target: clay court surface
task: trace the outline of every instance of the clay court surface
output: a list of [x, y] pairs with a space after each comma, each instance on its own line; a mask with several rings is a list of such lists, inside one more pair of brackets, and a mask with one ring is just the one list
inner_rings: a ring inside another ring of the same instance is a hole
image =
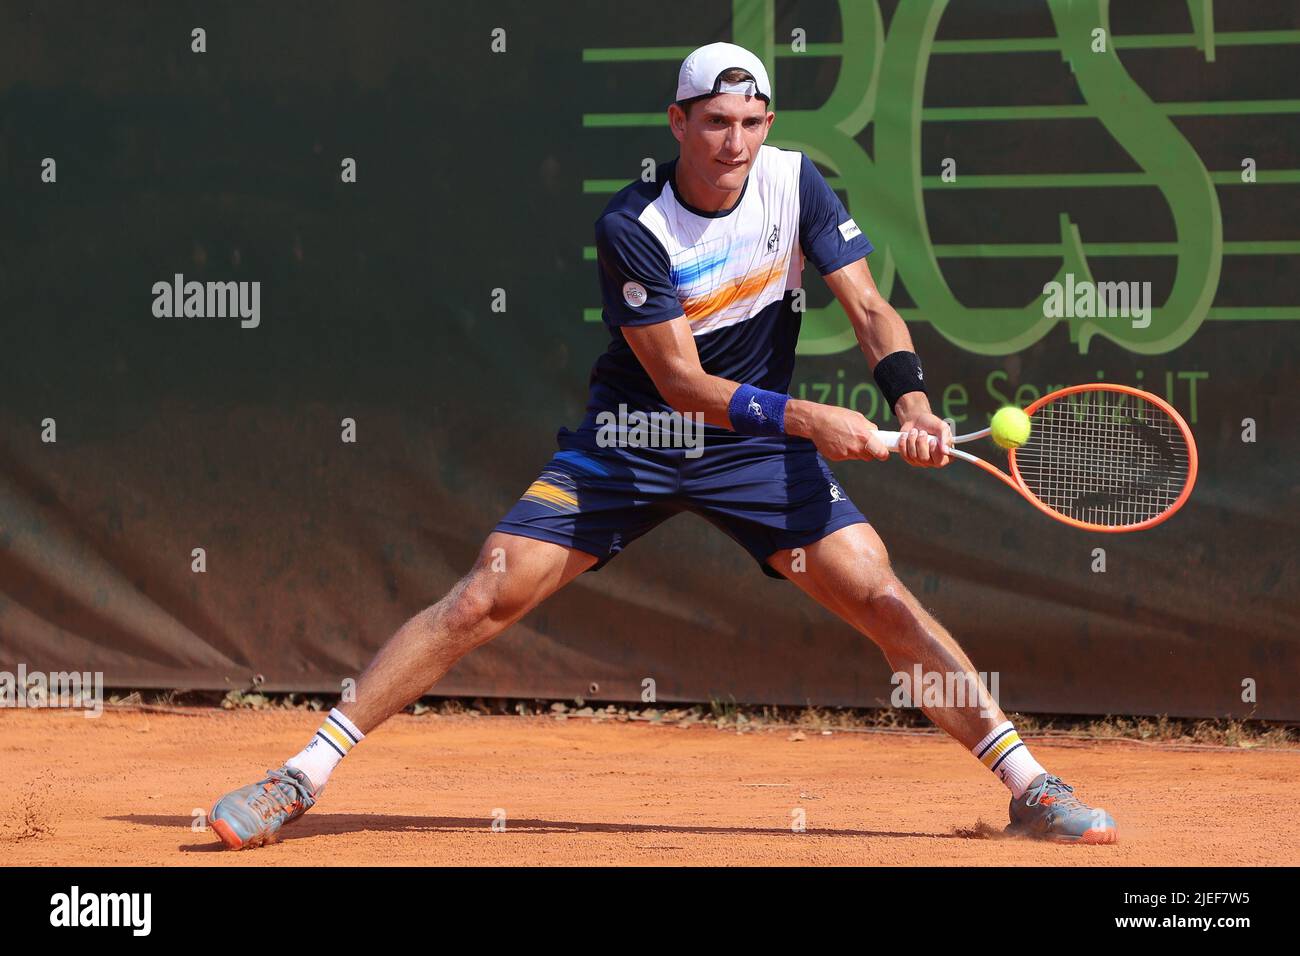
[[[999, 836], [1006, 816], [1007, 792], [961, 748], [943, 737], [842, 732], [792, 741], [788, 728], [739, 734], [704, 725], [688, 727], [536, 717], [398, 716], [365, 740], [336, 772], [317, 807], [284, 830], [280, 844], [250, 851], [224, 852], [211, 833], [191, 831], [192, 810], [205, 810], [227, 789], [253, 781], [305, 744], [322, 717], [315, 712], [190, 710], [172, 713], [109, 709], [98, 720], [60, 711], [0, 712], [0, 765], [6, 781], [0, 804], [0, 852], [6, 865], [690, 865], [1113, 865], [1300, 865], [1300, 845], [1284, 833], [1286, 796], [1300, 786], [1300, 752], [1180, 750], [1130, 742], [1031, 742], [1040, 761], [1078, 786], [1085, 801], [1108, 808], [1118, 821], [1121, 843], [1111, 847], [1054, 846]], [[806, 833], [790, 829], [796, 807], [806, 812]], [[505, 812], [504, 833], [489, 826], [497, 809]]]

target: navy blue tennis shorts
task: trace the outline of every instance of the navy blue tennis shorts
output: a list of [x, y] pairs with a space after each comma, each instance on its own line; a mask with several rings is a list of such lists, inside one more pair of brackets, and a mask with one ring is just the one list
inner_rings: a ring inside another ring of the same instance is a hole
[[810, 545], [838, 529], [867, 520], [849, 499], [812, 442], [802, 438], [738, 436], [723, 429], [708, 427], [702, 449], [600, 447], [595, 429], [585, 425], [576, 432], [562, 427], [557, 436], [559, 450], [494, 530], [563, 545], [597, 556], [597, 571], [624, 548], [668, 518], [685, 510], [702, 516], [745, 548], [769, 577], [784, 577], [765, 563], [777, 551]]

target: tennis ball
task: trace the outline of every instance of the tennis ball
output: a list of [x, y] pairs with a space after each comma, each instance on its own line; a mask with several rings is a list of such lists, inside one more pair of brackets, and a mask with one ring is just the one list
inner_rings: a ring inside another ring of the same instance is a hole
[[1006, 406], [998, 410], [992, 418], [991, 427], [991, 436], [997, 445], [1005, 449], [1012, 449], [1020, 447], [1028, 440], [1031, 430], [1030, 417], [1018, 407]]

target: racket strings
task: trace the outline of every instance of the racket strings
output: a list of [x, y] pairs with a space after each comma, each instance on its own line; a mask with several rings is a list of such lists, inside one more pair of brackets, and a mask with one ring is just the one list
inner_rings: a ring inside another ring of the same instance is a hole
[[1030, 439], [1015, 452], [1018, 471], [1027, 488], [1048, 508], [1076, 520], [1107, 527], [1126, 527], [1158, 516], [1176, 504], [1187, 481], [1190, 469], [1188, 445], [1178, 424], [1159, 407], [1129, 394], [1097, 390], [1069, 395], [1045, 405], [1033, 415]]

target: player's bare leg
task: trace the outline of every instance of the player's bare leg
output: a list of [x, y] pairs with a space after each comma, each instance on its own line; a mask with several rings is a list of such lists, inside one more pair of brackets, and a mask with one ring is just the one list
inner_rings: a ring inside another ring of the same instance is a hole
[[547, 542], [496, 532], [487, 537], [474, 567], [441, 600], [408, 620], [384, 645], [357, 681], [356, 700], [338, 707], [364, 735], [429, 691], [462, 656], [492, 639], [597, 561], [594, 556]]
[[493, 638], [597, 561], [592, 555], [547, 542], [496, 532], [486, 539], [475, 565], [441, 600], [412, 617], [384, 645], [357, 682], [356, 699], [333, 710], [304, 750], [259, 782], [231, 792], [216, 803], [209, 819], [214, 832], [232, 849], [257, 846], [275, 840], [281, 827], [311, 809], [335, 766], [361, 738], [428, 691], [465, 654]]
[[970, 660], [949, 632], [930, 615], [892, 571], [884, 543], [869, 524], [855, 524], [841, 529], [805, 548], [799, 564], [803, 571], [793, 571], [792, 551], [781, 551], [771, 557], [768, 562], [808, 594], [877, 644], [895, 673], [911, 674], [918, 663], [924, 673], [969, 675], [967, 686], [984, 688], [985, 701], [971, 700], [961, 707], [921, 708], [929, 719], [969, 749], [1007, 718], [988, 693]]
[[[925, 715], [974, 754], [1011, 790], [1011, 832], [1067, 842], [1112, 843], [1116, 840], [1115, 823], [1105, 811], [1084, 806], [1060, 778], [1050, 775], [1034, 760], [954, 638], [924, 608], [893, 573], [884, 544], [869, 524], [856, 524], [841, 529], [805, 548], [796, 565], [793, 551], [776, 552], [768, 562], [821, 604], [878, 644], [894, 672], [912, 675], [918, 663], [923, 674], [938, 674], [945, 688], [950, 674], [961, 679], [965, 688], [979, 688], [979, 693], [945, 701], [943, 706], [922, 706]], [[921, 688], [913, 688], [913, 698], [921, 698]]]

